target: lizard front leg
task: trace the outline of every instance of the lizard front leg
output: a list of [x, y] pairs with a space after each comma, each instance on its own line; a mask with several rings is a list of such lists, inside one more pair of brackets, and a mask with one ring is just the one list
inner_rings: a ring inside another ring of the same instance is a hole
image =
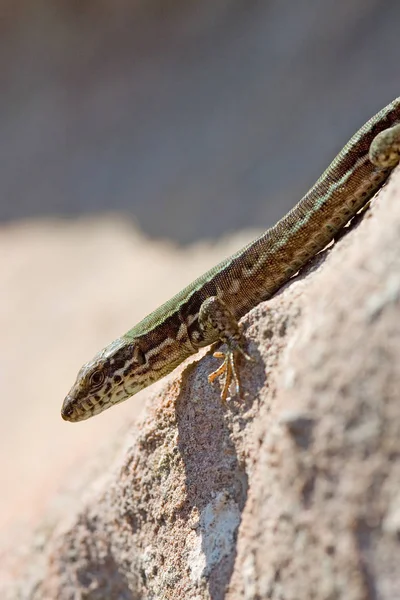
[[221, 394], [221, 398], [224, 402], [228, 396], [230, 385], [233, 381], [235, 385], [236, 394], [240, 395], [240, 382], [236, 364], [238, 355], [242, 355], [248, 360], [253, 360], [244, 349], [245, 343], [240, 326], [232, 313], [224, 302], [216, 296], [212, 296], [203, 302], [200, 309], [198, 318], [200, 328], [203, 334], [205, 342], [212, 343], [218, 340], [226, 344], [227, 348], [225, 352], [215, 352], [213, 357], [225, 359], [220, 367], [208, 376], [210, 384], [225, 373], [225, 377]]

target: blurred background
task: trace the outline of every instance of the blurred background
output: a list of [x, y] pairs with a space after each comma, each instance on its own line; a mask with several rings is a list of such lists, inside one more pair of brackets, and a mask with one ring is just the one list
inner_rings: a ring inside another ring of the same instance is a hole
[[91, 420], [77, 424], [62, 422], [60, 406], [82, 363], [198, 275], [276, 221], [305, 193], [356, 129], [400, 92], [399, 38], [400, 4], [397, 0], [206, 0], [198, 1], [112, 0], [1, 0], [0, 5], [0, 411], [0, 530], [6, 538], [35, 523], [73, 470], [136, 416], [143, 402], [143, 393]]

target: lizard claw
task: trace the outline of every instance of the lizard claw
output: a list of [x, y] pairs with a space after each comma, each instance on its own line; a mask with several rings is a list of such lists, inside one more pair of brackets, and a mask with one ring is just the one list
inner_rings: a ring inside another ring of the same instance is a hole
[[235, 349], [230, 348], [225, 352], [217, 351], [212, 355], [216, 358], [224, 359], [222, 364], [213, 372], [208, 377], [208, 381], [212, 383], [218, 378], [225, 374], [223, 386], [221, 393], [221, 399], [224, 403], [228, 397], [229, 391], [232, 382], [234, 382], [236, 395], [241, 396], [241, 386], [235, 360], [236, 356], [234, 355], [238, 352], [248, 360], [254, 362], [254, 359], [248, 354], [238, 345]]

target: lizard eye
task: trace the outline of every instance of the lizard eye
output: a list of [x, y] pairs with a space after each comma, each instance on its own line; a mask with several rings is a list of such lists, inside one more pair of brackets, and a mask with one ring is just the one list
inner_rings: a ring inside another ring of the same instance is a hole
[[90, 382], [93, 386], [97, 387], [101, 385], [104, 382], [105, 376], [103, 371], [96, 371], [90, 375]]

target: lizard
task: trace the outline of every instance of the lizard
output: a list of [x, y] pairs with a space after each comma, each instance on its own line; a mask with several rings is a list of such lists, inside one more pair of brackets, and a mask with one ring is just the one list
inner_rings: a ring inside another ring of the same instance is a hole
[[74, 422], [89, 418], [124, 400], [168, 374], [187, 358], [203, 347], [216, 343], [223, 344], [226, 350], [215, 352], [215, 357], [223, 359], [219, 368], [208, 376], [210, 382], [222, 377], [221, 397], [224, 402], [229, 394], [231, 383], [235, 385], [235, 393], [240, 395], [238, 361], [241, 356], [248, 360], [253, 360], [246, 350], [246, 344], [239, 320], [252, 308], [262, 301], [268, 300], [312, 258], [334, 239], [343, 228], [371, 199], [376, 192], [386, 181], [400, 159], [400, 97], [397, 97], [368, 121], [354, 134], [317, 181], [296, 205], [272, 227], [252, 242], [205, 273], [141, 321], [125, 334], [113, 341], [82, 367], [73, 386], [63, 402], [61, 413], [63, 420]]

